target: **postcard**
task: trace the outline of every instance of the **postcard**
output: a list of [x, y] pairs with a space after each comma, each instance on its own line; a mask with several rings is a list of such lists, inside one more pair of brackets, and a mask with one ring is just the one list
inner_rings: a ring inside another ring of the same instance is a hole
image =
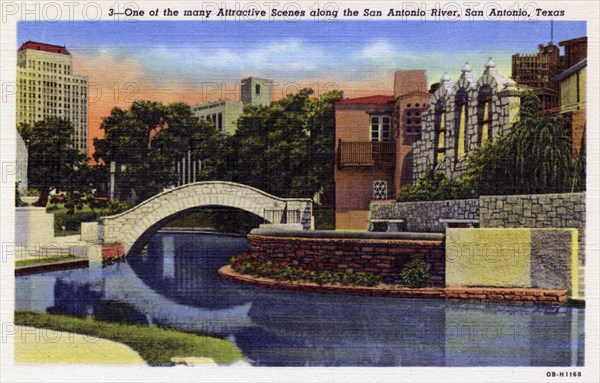
[[592, 84], [598, 81], [599, 11], [595, 2], [450, 2], [270, 1], [176, 2], [3, 1], [2, 6], [2, 109], [1, 132], [2, 182], [2, 379], [7, 382], [64, 381], [392, 382], [405, 381], [595, 382], [599, 380], [598, 359], [598, 219], [598, 94]]

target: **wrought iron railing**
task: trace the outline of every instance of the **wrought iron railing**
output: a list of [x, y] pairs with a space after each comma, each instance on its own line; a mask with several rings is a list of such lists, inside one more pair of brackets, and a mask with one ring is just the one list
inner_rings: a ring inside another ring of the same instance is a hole
[[371, 142], [344, 142], [340, 139], [338, 147], [338, 167], [349, 166], [387, 166], [394, 165], [396, 160], [396, 147], [395, 142], [391, 141]]

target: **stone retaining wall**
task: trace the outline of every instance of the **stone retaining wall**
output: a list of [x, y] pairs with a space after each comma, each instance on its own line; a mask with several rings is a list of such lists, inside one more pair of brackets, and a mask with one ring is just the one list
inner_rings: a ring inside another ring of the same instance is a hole
[[532, 228], [574, 228], [578, 230], [579, 250], [579, 259], [581, 263], [585, 263], [585, 237], [586, 215], [586, 193], [563, 193], [558, 194], [511, 195], [507, 196], [483, 196], [479, 198], [480, 214], [480, 228], [517, 228], [521, 227]]
[[380, 276], [384, 283], [401, 283], [400, 273], [406, 263], [414, 257], [422, 256], [427, 264], [431, 275], [431, 281], [434, 286], [445, 286], [444, 247], [443, 240], [424, 236], [424, 239], [396, 239], [373, 236], [373, 238], [352, 238], [351, 232], [346, 239], [338, 231], [335, 238], [328, 237], [325, 231], [320, 236], [301, 237], [298, 232], [286, 232], [276, 236], [257, 228], [248, 236], [252, 253], [263, 258], [274, 260], [282, 260], [309, 270], [319, 270], [353, 272], [371, 272]]
[[441, 233], [445, 232], [445, 226], [438, 220], [443, 219], [462, 219], [475, 220], [479, 219], [479, 199], [464, 199], [462, 200], [432, 201], [414, 202], [388, 203], [373, 203], [371, 206], [371, 219], [405, 219], [404, 227], [406, 231], [427, 232], [436, 232]]
[[440, 219], [463, 219], [480, 220], [480, 228], [574, 228], [578, 230], [579, 248], [579, 259], [581, 263], [585, 262], [586, 193], [575, 193], [543, 194], [497, 196], [483, 196], [478, 199], [390, 203], [372, 203], [371, 208], [371, 219], [404, 219], [405, 230], [421, 232], [445, 232], [444, 225], [439, 222]]

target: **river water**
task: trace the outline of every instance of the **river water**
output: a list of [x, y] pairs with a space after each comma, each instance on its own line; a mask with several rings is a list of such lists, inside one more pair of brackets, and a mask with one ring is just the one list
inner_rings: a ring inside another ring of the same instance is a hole
[[146, 253], [127, 256], [127, 261], [106, 267], [94, 266], [87, 269], [54, 272], [18, 277], [16, 281], [16, 305], [18, 310], [32, 310], [83, 316], [91, 315], [98, 319], [168, 326], [226, 338], [235, 343], [252, 365], [259, 366], [574, 366], [584, 364], [584, 309], [560, 307], [526, 307], [515, 305], [462, 303], [433, 300], [417, 300], [300, 293], [265, 289], [222, 280], [217, 276], [217, 269], [226, 263], [231, 256], [249, 248], [246, 238], [214, 235], [188, 234], [157, 234], [149, 241]]

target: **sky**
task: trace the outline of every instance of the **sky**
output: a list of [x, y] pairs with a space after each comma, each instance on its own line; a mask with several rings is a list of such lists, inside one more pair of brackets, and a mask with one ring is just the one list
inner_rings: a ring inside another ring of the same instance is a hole
[[[89, 84], [89, 147], [93, 148], [92, 139], [102, 135], [99, 122], [116, 106], [127, 108], [133, 100], [140, 99], [159, 101], [166, 103], [180, 101], [192, 104], [224, 98], [239, 99], [239, 80], [249, 76], [258, 76], [275, 80], [274, 97], [278, 99], [303, 87], [311, 86], [319, 94], [332, 89], [343, 90], [345, 98], [393, 93], [393, 71], [400, 69], [426, 69], [429, 84], [436, 82], [446, 72], [454, 80], [458, 79], [464, 62], [469, 62], [476, 78], [480, 76], [489, 57], [493, 58], [500, 73], [508, 78], [511, 71], [511, 56], [516, 53], [531, 54], [536, 53], [538, 44], [547, 44], [551, 39], [550, 21], [517, 22], [477, 21], [446, 22], [338, 20], [330, 22], [299, 21], [293, 22], [272, 21], [252, 22], [231, 21], [41, 22], [19, 22], [17, 29], [18, 46], [29, 40], [65, 46], [73, 55], [73, 74], [87, 77]], [[554, 43], [586, 35], [586, 23], [577, 21], [554, 22]]]

